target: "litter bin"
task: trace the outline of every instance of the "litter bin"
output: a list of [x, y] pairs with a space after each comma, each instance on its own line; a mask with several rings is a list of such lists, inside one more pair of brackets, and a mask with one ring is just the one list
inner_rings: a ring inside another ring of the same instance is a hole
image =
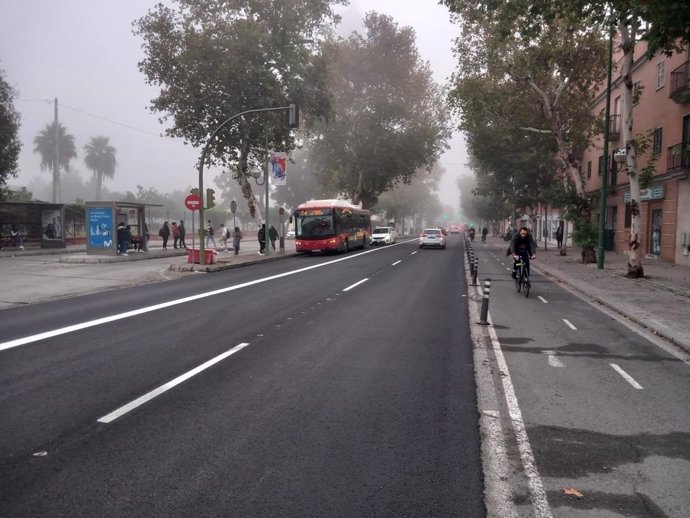
[[[188, 263], [193, 264], [200, 264], [200, 254], [198, 249], [188, 248]], [[205, 264], [209, 265], [215, 263], [215, 258], [216, 254], [215, 250], [204, 249]]]

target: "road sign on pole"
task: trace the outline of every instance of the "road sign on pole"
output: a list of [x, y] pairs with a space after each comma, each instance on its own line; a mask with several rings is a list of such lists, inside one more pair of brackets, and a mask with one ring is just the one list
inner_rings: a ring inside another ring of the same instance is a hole
[[185, 206], [188, 210], [193, 211], [199, 210], [201, 204], [201, 200], [199, 196], [194, 194], [190, 194], [185, 198], [184, 202]]

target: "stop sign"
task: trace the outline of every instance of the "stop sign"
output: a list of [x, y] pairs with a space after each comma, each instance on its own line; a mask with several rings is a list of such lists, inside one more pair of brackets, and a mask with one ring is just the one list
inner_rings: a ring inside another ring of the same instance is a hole
[[201, 200], [199, 196], [194, 194], [191, 194], [186, 197], [184, 201], [185, 207], [189, 210], [194, 211], [198, 210], [201, 204]]

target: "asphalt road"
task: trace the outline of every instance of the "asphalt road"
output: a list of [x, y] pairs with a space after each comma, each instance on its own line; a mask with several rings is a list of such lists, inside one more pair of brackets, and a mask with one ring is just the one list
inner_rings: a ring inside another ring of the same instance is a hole
[[500, 415], [506, 458], [518, 476], [511, 478], [507, 496], [520, 516], [597, 517], [633, 516], [638, 517], [690, 517], [690, 408], [686, 402], [690, 390], [690, 363], [671, 349], [661, 348], [645, 339], [631, 327], [594, 307], [556, 284], [538, 275], [532, 275], [532, 289], [528, 300], [517, 293], [508, 269], [513, 263], [502, 255], [475, 247], [483, 276], [491, 278], [491, 341], [486, 344], [485, 380], [492, 386], [483, 390], [497, 390], [495, 411]]
[[461, 244], [458, 238], [447, 250], [420, 250], [412, 243], [329, 257], [298, 257], [236, 269], [24, 307], [3, 310], [0, 325], [0, 437], [0, 515], [18, 516], [484, 516], [482, 471], [470, 332], [467, 314]]

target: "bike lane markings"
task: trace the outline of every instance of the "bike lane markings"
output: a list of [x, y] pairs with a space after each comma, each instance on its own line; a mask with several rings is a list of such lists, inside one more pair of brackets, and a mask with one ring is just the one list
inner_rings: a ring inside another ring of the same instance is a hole
[[547, 355], [548, 360], [548, 364], [552, 367], [561, 368], [565, 367], [565, 365], [557, 356], [557, 352], [554, 350], [543, 350], [542, 353]]
[[643, 390], [643, 387], [631, 376], [626, 372], [618, 365], [614, 363], [609, 363], [610, 366], [624, 379], [637, 390]]
[[577, 328], [567, 319], [562, 319], [562, 320], [569, 328], [573, 330], [577, 330]]
[[536, 297], [542, 302], [545, 304], [546, 304], [549, 302], [541, 296]]

